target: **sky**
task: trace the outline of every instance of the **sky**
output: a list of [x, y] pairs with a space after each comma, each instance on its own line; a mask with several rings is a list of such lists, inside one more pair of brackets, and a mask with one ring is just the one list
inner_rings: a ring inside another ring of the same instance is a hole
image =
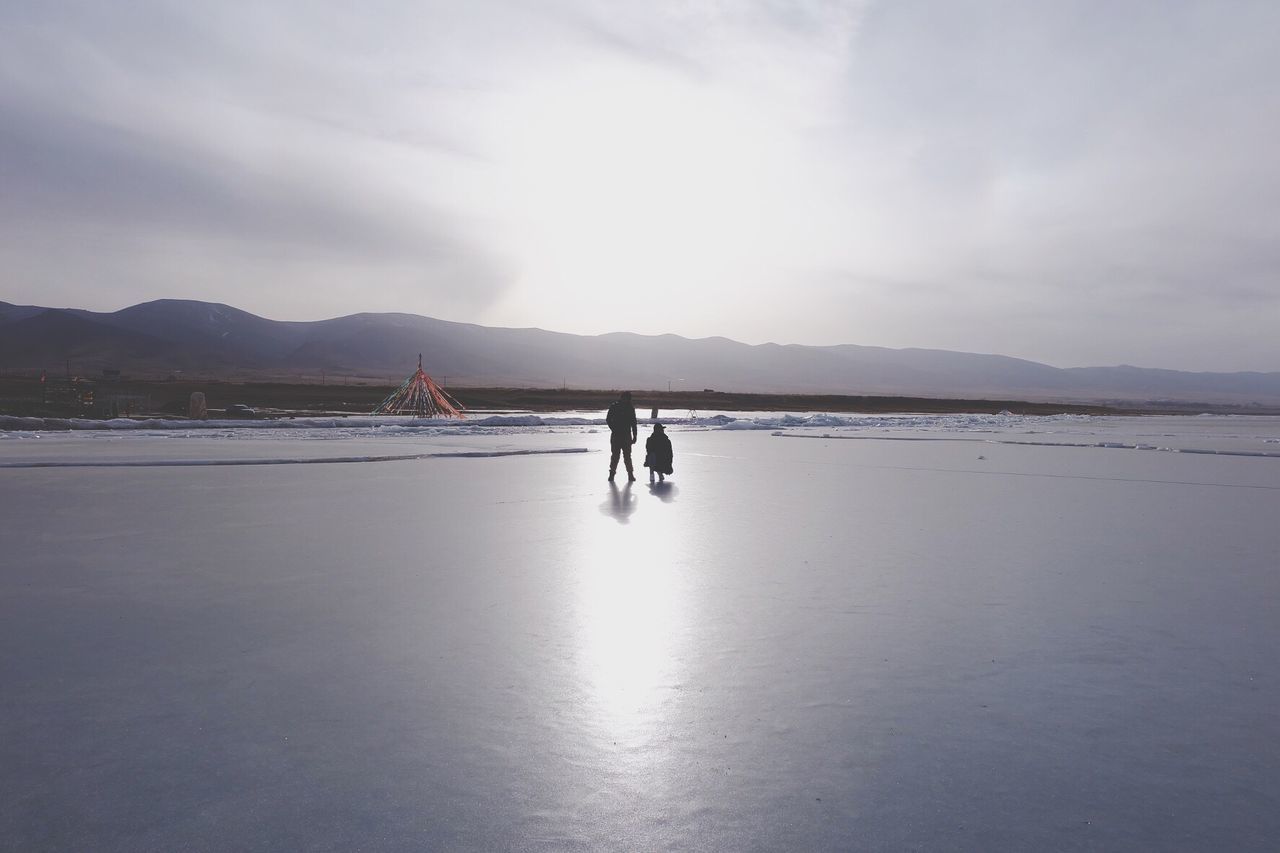
[[273, 319], [312, 320], [365, 311], [401, 311], [466, 322], [591, 334], [619, 331], [823, 345], [844, 343], [1001, 353], [1063, 366], [1126, 364], [1194, 370], [1280, 370], [1280, 5], [1272, 1], [870, 0], [863, 2], [599, 2], [595, 0], [288, 2], [0, 2], [0, 301], [109, 310], [163, 297], [223, 302]]

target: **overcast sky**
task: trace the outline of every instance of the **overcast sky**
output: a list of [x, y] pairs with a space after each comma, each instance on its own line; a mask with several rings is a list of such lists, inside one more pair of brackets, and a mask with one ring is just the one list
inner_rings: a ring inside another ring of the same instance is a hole
[[893, 0], [889, 2], [594, 2], [587, 0], [428, 2], [0, 2], [0, 300], [110, 310], [163, 296], [225, 302], [274, 319], [316, 319], [363, 311], [404, 311], [463, 321], [584, 333], [630, 331], [811, 344], [851, 343], [1003, 353], [1065, 366], [1125, 363], [1202, 370], [1280, 369], [1280, 2]]

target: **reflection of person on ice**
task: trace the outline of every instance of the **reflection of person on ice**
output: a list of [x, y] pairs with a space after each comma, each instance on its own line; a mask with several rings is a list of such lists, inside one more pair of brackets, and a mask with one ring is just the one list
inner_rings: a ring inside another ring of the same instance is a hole
[[613, 481], [621, 452], [630, 482], [635, 480], [631, 455], [631, 446], [636, 442], [638, 435], [638, 428], [635, 411], [629, 391], [623, 391], [618, 400], [609, 406], [606, 418], [611, 434], [611, 452], [609, 474], [609, 480]]
[[652, 484], [654, 480], [654, 474], [657, 473], [659, 482], [663, 482], [666, 476], [673, 473], [672, 463], [673, 459], [672, 445], [662, 424], [655, 424], [652, 433], [646, 441], [646, 449], [645, 466], [650, 469], [649, 480]]

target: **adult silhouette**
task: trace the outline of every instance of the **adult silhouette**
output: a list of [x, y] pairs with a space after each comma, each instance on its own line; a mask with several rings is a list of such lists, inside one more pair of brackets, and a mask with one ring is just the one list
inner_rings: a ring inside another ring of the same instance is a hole
[[635, 410], [630, 391], [623, 391], [617, 400], [609, 406], [606, 417], [606, 422], [610, 429], [611, 454], [608, 480], [612, 482], [615, 476], [620, 453], [624, 460], [629, 482], [635, 481], [631, 452], [631, 448], [638, 438], [638, 428]]

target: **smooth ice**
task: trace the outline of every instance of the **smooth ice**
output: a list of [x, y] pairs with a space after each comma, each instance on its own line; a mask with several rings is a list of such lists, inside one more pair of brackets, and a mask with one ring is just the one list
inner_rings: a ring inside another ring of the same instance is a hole
[[[1022, 422], [806, 426], [762, 423], [763, 430], [673, 427], [676, 475], [662, 487], [605, 483], [607, 435], [588, 426], [466, 435], [436, 432], [331, 440], [39, 434], [0, 443], [0, 848], [20, 850], [648, 850], [1273, 850], [1280, 831], [1279, 618], [1280, 458], [1126, 449], [1275, 450], [1269, 422], [1166, 420]], [[588, 450], [584, 452], [330, 464], [26, 468], [8, 462], [289, 460], [467, 450]], [[1002, 441], [1051, 435], [1060, 446]]]

